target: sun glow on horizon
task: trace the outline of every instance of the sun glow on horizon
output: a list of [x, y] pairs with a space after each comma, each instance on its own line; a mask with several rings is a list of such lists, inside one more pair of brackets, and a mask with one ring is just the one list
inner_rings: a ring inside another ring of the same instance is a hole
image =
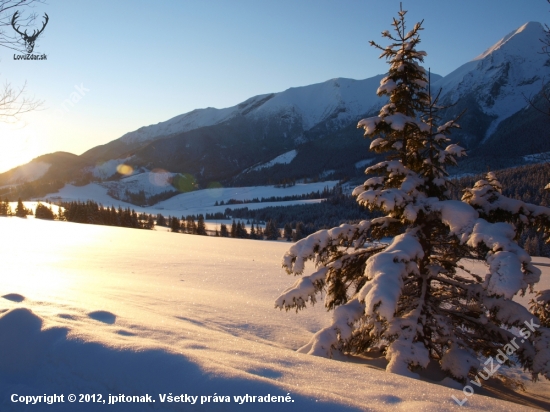
[[48, 152], [47, 139], [44, 138], [44, 133], [34, 126], [23, 122], [13, 123], [0, 123], [0, 152], [0, 173], [3, 173], [16, 167], [27, 163], [33, 159]]
[[[25, 219], [14, 217], [0, 217], [0, 227], [3, 232], [10, 234], [10, 240], [3, 245], [4, 252], [10, 256], [2, 268], [3, 273], [17, 274], [17, 276], [8, 276], [2, 280], [3, 289], [11, 293], [19, 293], [30, 299], [45, 302], [54, 302], [69, 294], [78, 300], [80, 291], [93, 289], [99, 286], [90, 282], [91, 278], [77, 276], [77, 272], [88, 270], [86, 262], [100, 245], [112, 238], [106, 226], [86, 225], [67, 222], [45, 221], [29, 216]], [[37, 202], [24, 202], [24, 207], [34, 209]], [[26, 245], [23, 249], [11, 245]], [[15, 210], [15, 203], [10, 202], [11, 208]], [[52, 206], [54, 213], [58, 211], [56, 207]], [[79, 230], [75, 232], [75, 225], [79, 226]]]

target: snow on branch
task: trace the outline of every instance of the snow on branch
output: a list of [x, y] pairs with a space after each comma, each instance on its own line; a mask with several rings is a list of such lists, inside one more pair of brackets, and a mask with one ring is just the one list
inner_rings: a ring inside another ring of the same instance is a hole
[[366, 174], [375, 173], [380, 172], [378, 171], [384, 170], [390, 174], [390, 176], [398, 174], [403, 175], [410, 171], [403, 165], [401, 161], [397, 160], [387, 160], [389, 161], [384, 161], [376, 164], [367, 168], [365, 172]]
[[395, 237], [392, 243], [383, 251], [378, 253], [367, 260], [365, 275], [369, 280], [357, 294], [360, 301], [365, 303], [365, 314], [370, 315], [376, 314], [388, 320], [392, 320], [397, 307], [397, 303], [402, 291], [404, 278], [411, 273], [418, 273], [418, 267], [415, 260], [423, 258], [424, 252], [413, 231]]
[[478, 212], [469, 205], [461, 201], [447, 200], [440, 201], [435, 199], [428, 199], [427, 204], [430, 210], [440, 212], [441, 216], [442, 222], [449, 227], [451, 235], [456, 235], [462, 243], [466, 242], [473, 230], [476, 221], [478, 217]]
[[467, 189], [462, 199], [469, 204], [483, 212], [485, 215], [489, 215], [500, 210], [515, 215], [523, 216], [523, 221], [532, 221], [536, 218], [541, 218], [550, 220], [550, 208], [542, 206], [535, 205], [501, 195], [502, 187], [496, 178], [493, 173], [487, 173], [487, 180], [482, 179], [476, 182], [473, 188]]
[[357, 128], [364, 128], [365, 132], [365, 136], [372, 135], [370, 134], [374, 133], [376, 127], [381, 120], [380, 116], [376, 116], [372, 117], [363, 119], [358, 122]]
[[390, 338], [391, 342], [386, 351], [386, 358], [389, 362], [386, 369], [387, 371], [411, 377], [418, 377], [418, 375], [412, 372], [409, 368], [417, 366], [426, 368], [430, 360], [429, 352], [422, 341], [418, 341], [418, 337], [423, 335], [421, 318], [425, 300], [427, 287], [427, 282], [422, 282], [420, 297], [414, 300], [413, 309], [402, 316], [391, 319], [387, 330], [385, 336]]
[[302, 274], [304, 269], [305, 261], [316, 258], [316, 264], [321, 263], [328, 253], [330, 247], [335, 247], [340, 245], [344, 245], [348, 246], [350, 241], [355, 240], [360, 244], [361, 240], [363, 234], [370, 229], [372, 221], [363, 221], [358, 224], [343, 224], [338, 227], [327, 230], [320, 230], [295, 243], [283, 256], [283, 266], [288, 274]]
[[449, 350], [447, 350], [441, 360], [441, 366], [442, 370], [447, 371], [456, 379], [466, 379], [471, 369], [478, 369], [480, 362], [475, 352], [468, 348], [461, 348], [455, 343], [453, 343]]
[[481, 293], [484, 306], [492, 313], [496, 320], [505, 325], [514, 326], [518, 327], [524, 324], [525, 321], [530, 319], [534, 316], [524, 306], [512, 300], [502, 298], [493, 296], [487, 296]]
[[356, 298], [338, 307], [334, 311], [331, 325], [317, 332], [307, 344], [298, 349], [298, 352], [316, 356], [327, 357], [332, 357], [333, 350], [337, 348], [339, 342], [342, 342], [350, 338], [353, 331], [353, 324], [359, 320], [364, 310], [364, 305]]
[[490, 272], [487, 276], [485, 285], [489, 294], [500, 296], [510, 299], [520, 290], [525, 290], [528, 285], [537, 282], [540, 278], [540, 270], [532, 265], [530, 257], [525, 250], [518, 246], [514, 240], [515, 230], [510, 224], [502, 222], [490, 223], [480, 218], [476, 223], [467, 244], [472, 247], [477, 247], [483, 243], [490, 251], [487, 256], [486, 260], [490, 267]]
[[364, 136], [368, 136], [375, 133], [378, 124], [383, 123], [387, 124], [392, 130], [399, 131], [403, 131], [406, 125], [412, 126], [423, 132], [428, 132], [430, 128], [428, 124], [402, 113], [396, 113], [387, 115], [385, 113], [381, 115], [363, 119], [358, 122], [357, 128], [363, 128], [365, 131]]
[[357, 196], [357, 200], [361, 205], [374, 206], [383, 209], [387, 212], [393, 211], [397, 207], [401, 207], [410, 202], [410, 198], [405, 191], [398, 189], [386, 189], [384, 190], [368, 190]]
[[[358, 202], [373, 210], [383, 210], [385, 216], [360, 223], [317, 232], [296, 243], [283, 257], [283, 266], [289, 274], [303, 274], [306, 260], [312, 260], [318, 270], [297, 281], [278, 298], [275, 304], [280, 309], [303, 308], [308, 302], [315, 303], [316, 293], [326, 292], [325, 307], [334, 310], [333, 323], [316, 334], [299, 352], [330, 357], [335, 349], [351, 354], [360, 354], [373, 349], [385, 351], [388, 371], [411, 376], [415, 367], [426, 368], [431, 359], [439, 364], [443, 371], [465, 383], [480, 368], [479, 357], [507, 345], [521, 325], [540, 313], [545, 322], [547, 300], [539, 301], [532, 313], [511, 299], [539, 281], [540, 272], [532, 263], [529, 256], [515, 241], [524, 225], [536, 225], [550, 233], [550, 209], [507, 198], [493, 172], [466, 191], [461, 201], [450, 200], [447, 166], [456, 164], [456, 159], [465, 155], [463, 148], [451, 142], [448, 136], [458, 125], [458, 117], [440, 126], [438, 97], [432, 98], [425, 69], [420, 66], [426, 53], [414, 50], [420, 40], [416, 33], [421, 27], [420, 23], [410, 32], [405, 31], [404, 10], [394, 21], [395, 37], [387, 31], [382, 35], [394, 42], [385, 48], [371, 42], [391, 64], [388, 74], [382, 80], [376, 93], [390, 97], [377, 115], [360, 120], [357, 125], [371, 141], [370, 149], [378, 153], [388, 153], [387, 160], [367, 168], [364, 173], [374, 175], [352, 191]], [[517, 361], [527, 370], [550, 378], [550, 330], [542, 325], [517, 353]], [[464, 268], [464, 258], [485, 259], [487, 271], [484, 277]], [[368, 246], [367, 242], [393, 236], [390, 245]]]
[[328, 267], [322, 267], [311, 275], [300, 278], [292, 286], [287, 289], [279, 296], [275, 302], [275, 307], [277, 308], [289, 310], [296, 307], [296, 311], [305, 308], [308, 300], [315, 304], [315, 296], [322, 287], [327, 273], [329, 269]]
[[452, 145], [448, 145], [445, 150], [446, 153], [454, 156], [459, 157], [465, 156], [466, 153], [464, 149], [460, 146], [456, 144], [450, 144]]

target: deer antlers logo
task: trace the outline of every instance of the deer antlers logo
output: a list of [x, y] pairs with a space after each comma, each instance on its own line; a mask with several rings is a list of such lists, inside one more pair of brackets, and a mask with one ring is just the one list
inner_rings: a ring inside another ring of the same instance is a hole
[[34, 49], [36, 38], [42, 33], [46, 26], [49, 20], [48, 14], [44, 13], [45, 20], [41, 29], [37, 31], [38, 30], [33, 30], [32, 35], [28, 35], [26, 29], [23, 33], [19, 30], [20, 26], [16, 26], [16, 21], [19, 16], [19, 12], [17, 10], [13, 16], [11, 21], [11, 25], [17, 33], [21, 35], [22, 39], [24, 40], [27, 53], [32, 53]]

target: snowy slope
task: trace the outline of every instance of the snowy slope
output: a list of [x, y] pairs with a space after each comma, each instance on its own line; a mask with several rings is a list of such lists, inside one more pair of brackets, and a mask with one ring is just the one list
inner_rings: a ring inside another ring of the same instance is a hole
[[315, 203], [320, 202], [320, 199], [277, 202], [266, 202], [239, 204], [234, 205], [214, 206], [216, 202], [224, 201], [225, 204], [229, 199], [249, 201], [255, 198], [281, 197], [305, 194], [318, 191], [322, 192], [325, 187], [332, 188], [337, 184], [337, 180], [324, 182], [305, 184], [297, 184], [293, 186], [284, 188], [279, 188], [272, 186], [263, 186], [232, 188], [225, 188], [207, 189], [181, 194], [159, 203], [153, 206], [151, 210], [161, 210], [163, 214], [169, 211], [180, 211], [186, 214], [223, 212], [227, 208], [238, 208], [247, 207], [252, 210], [272, 206], [288, 206], [296, 204]]
[[113, 159], [103, 162], [97, 164], [92, 167], [88, 167], [86, 170], [92, 174], [95, 177], [102, 179], [106, 179], [112, 177], [117, 171], [120, 165], [127, 164], [132, 158], [126, 158], [124, 159]]
[[[224, 212], [227, 207], [234, 208], [247, 207], [252, 210], [272, 206], [285, 206], [308, 203], [318, 203], [321, 199], [278, 202], [265, 202], [215, 206], [216, 202], [226, 202], [231, 199], [238, 200], [251, 200], [255, 198], [281, 197], [306, 194], [318, 191], [322, 192], [325, 187], [331, 188], [337, 185], [337, 180], [316, 183], [298, 184], [289, 187], [259, 186], [251, 187], [206, 189], [180, 194], [150, 207], [139, 207], [113, 198], [107, 194], [111, 181], [103, 184], [92, 183], [82, 186], [67, 185], [57, 192], [45, 197], [53, 202], [72, 201], [83, 201], [92, 200], [105, 206], [112, 206], [133, 209], [140, 213], [158, 214], [177, 216], [194, 214]], [[125, 179], [132, 179], [136, 186], [128, 186], [134, 188], [136, 192], [140, 190], [151, 190], [155, 186], [159, 192], [171, 189], [166, 185], [157, 185], [151, 184], [150, 175], [160, 179], [152, 174], [141, 173]]]
[[304, 130], [308, 130], [322, 121], [334, 115], [336, 120], [348, 121], [367, 112], [372, 109], [381, 105], [380, 100], [375, 94], [382, 76], [376, 76], [363, 80], [357, 80], [342, 78], [333, 79], [325, 82], [301, 87], [291, 88], [285, 91], [278, 93], [255, 96], [238, 105], [222, 109], [208, 108], [195, 110], [175, 117], [167, 121], [144, 127], [124, 135], [119, 139], [126, 143], [150, 141], [162, 137], [220, 123], [238, 115], [259, 118], [264, 118], [275, 115], [289, 115], [302, 123]]
[[117, 180], [100, 183], [100, 185], [119, 194], [117, 197], [124, 199], [125, 192], [136, 193], [143, 191], [148, 196], [154, 195], [168, 191], [175, 191], [175, 188], [171, 184], [173, 178], [176, 174], [161, 170], [154, 170], [141, 173], [137, 173], [121, 179]]
[[107, 193], [108, 189], [107, 188], [96, 183], [91, 183], [84, 186], [65, 185], [64, 187], [57, 192], [47, 195], [44, 199], [57, 203], [62, 202], [83, 201], [92, 200], [105, 206], [114, 206], [118, 208], [119, 204], [123, 208], [129, 207], [133, 209], [134, 205], [117, 200], [111, 197]]
[[153, 140], [159, 137], [192, 130], [200, 127], [209, 126], [220, 122], [234, 115], [236, 111], [236, 107], [229, 107], [231, 108], [219, 109], [211, 108], [197, 109], [185, 114], [179, 115], [167, 121], [144, 127], [132, 132], [127, 133], [119, 139], [127, 143]]
[[276, 164], [287, 164], [291, 162], [296, 156], [298, 151], [294, 150], [281, 154], [270, 161], [254, 167], [249, 170], [260, 170], [264, 168], [269, 168]]
[[[120, 138], [125, 143], [150, 141], [157, 138], [217, 124], [237, 116], [243, 116], [257, 119], [286, 116], [300, 122], [304, 131], [310, 130], [318, 124], [329, 119], [342, 124], [354, 121], [356, 117], [377, 109], [382, 104], [376, 93], [380, 79], [384, 76], [380, 75], [364, 80], [337, 78], [321, 83], [300, 87], [293, 87], [282, 92], [255, 96], [238, 105], [222, 109], [209, 108], [196, 110], [175, 117], [167, 121], [141, 128]], [[544, 28], [539, 22], [529, 22], [510, 33], [471, 61], [463, 65], [448, 75], [434, 82], [434, 89], [443, 88], [443, 98], [450, 102], [454, 102], [468, 93], [475, 93], [484, 110], [488, 114], [498, 116], [488, 132], [489, 136], [499, 123], [525, 106], [523, 95], [529, 96], [539, 91], [541, 79], [550, 75], [550, 66], [546, 65], [547, 56], [541, 53], [541, 44], [539, 40], [544, 37]]]
[[[289, 245], [278, 242], [264, 242], [206, 237], [28, 219], [0, 218], [0, 231], [10, 234], [10, 241], [2, 245], [3, 273], [0, 292], [0, 411], [99, 411], [200, 410], [347, 411], [448, 411], [452, 410], [513, 411], [533, 410], [526, 407], [475, 394], [460, 408], [451, 397], [463, 399], [463, 391], [387, 373], [358, 362], [342, 362], [300, 354], [295, 351], [328, 321], [322, 303], [299, 314], [274, 310], [273, 301], [291, 280], [280, 269], [280, 258]], [[108, 402], [108, 395], [150, 395], [156, 402], [151, 404], [123, 403], [112, 405], [66, 402], [69, 394], [99, 394]], [[26, 405], [10, 402], [11, 395], [49, 395], [64, 394], [65, 403]], [[292, 403], [237, 403], [233, 396], [290, 396]], [[198, 404], [162, 403], [160, 394], [199, 396]], [[213, 395], [230, 397], [230, 403], [213, 403]], [[210, 401], [200, 405], [200, 396], [211, 396]]]
[[529, 22], [510, 33], [483, 53], [433, 84], [435, 89], [443, 88], [442, 98], [446, 103], [455, 102], [468, 94], [474, 94], [476, 100], [486, 114], [497, 117], [486, 132], [485, 139], [491, 136], [500, 122], [527, 106], [524, 96], [532, 96], [540, 91], [543, 79], [550, 77], [550, 65], [546, 64], [548, 57], [541, 52], [541, 44], [540, 39], [545, 37], [543, 26], [537, 22]]
[[337, 121], [350, 122], [357, 117], [383, 105], [381, 99], [375, 94], [382, 76], [376, 76], [365, 80], [357, 80], [342, 78], [333, 79], [322, 83], [301, 87], [291, 88], [275, 96], [253, 112], [254, 116], [265, 117], [281, 112], [296, 113], [301, 120], [305, 131], [310, 129], [333, 115]]
[[30, 162], [24, 165], [19, 166], [11, 170], [9, 178], [3, 183], [8, 184], [13, 184], [25, 182], [31, 182], [36, 180], [43, 176], [47, 172], [51, 166], [51, 164], [44, 162]]

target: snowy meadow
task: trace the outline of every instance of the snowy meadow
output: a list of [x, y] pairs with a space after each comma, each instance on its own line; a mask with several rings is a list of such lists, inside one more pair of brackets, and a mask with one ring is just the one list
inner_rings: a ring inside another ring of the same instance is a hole
[[[49, 411], [246, 410], [373, 410], [519, 410], [532, 409], [481, 395], [490, 392], [478, 391], [460, 408], [451, 396], [463, 399], [464, 391], [388, 373], [380, 369], [381, 359], [348, 359], [333, 360], [296, 353], [297, 349], [307, 343], [316, 331], [330, 323], [330, 316], [323, 307], [323, 302], [299, 314], [274, 309], [274, 300], [288, 285], [290, 279], [281, 268], [281, 258], [290, 243], [217, 238], [19, 218], [0, 218], [0, 231], [9, 235], [2, 243], [2, 270], [0, 291], [0, 411]], [[535, 406], [529, 399], [541, 399], [548, 390], [545, 382], [539, 383], [545, 389], [531, 389], [528, 376], [510, 368], [507, 373], [522, 381], [530, 392], [523, 395], [523, 403]], [[55, 404], [11, 402], [14, 395], [64, 395], [64, 402]], [[109, 404], [109, 400], [121, 394], [144, 397], [148, 395], [156, 402]], [[95, 395], [95, 401], [70, 403], [66, 398], [71, 394]], [[291, 401], [261, 403], [267, 395]], [[179, 402], [168, 402], [169, 396], [180, 396]], [[543, 267], [544, 281], [548, 283], [548, 268]]]
[[[431, 75], [421, 66], [427, 53], [418, 49], [422, 21], [406, 30], [405, 11], [400, 8], [391, 32], [381, 32], [388, 46], [372, 43], [391, 66], [375, 94], [388, 99], [377, 114], [358, 121], [373, 151], [388, 158], [365, 169], [368, 179], [352, 191], [359, 204], [378, 214], [330, 229], [322, 229], [294, 243], [192, 235], [66, 222], [112, 223], [118, 220], [73, 219], [70, 204], [62, 222], [25, 218], [25, 208], [20, 198], [14, 218], [0, 217], [3, 236], [0, 287], [0, 411], [288, 410], [293, 411], [497, 410], [506, 411], [550, 409], [550, 302], [550, 258], [533, 258], [517, 243], [523, 227], [550, 233], [550, 208], [507, 197], [493, 171], [464, 190], [460, 200], [452, 199], [446, 167], [453, 167], [467, 151], [451, 141], [451, 132], [459, 127], [460, 116], [440, 123], [439, 95], [431, 96]], [[260, 198], [282, 187], [220, 188], [192, 191], [157, 203], [173, 175], [164, 172], [161, 186], [155, 180], [160, 173], [142, 172], [105, 184], [69, 185], [47, 198], [57, 200], [92, 198], [107, 205], [115, 198], [136, 202], [126, 187], [140, 196], [138, 212], [171, 213], [174, 232], [178, 232], [180, 213], [222, 212], [230, 203], [265, 207], [278, 199], [301, 203], [320, 202], [319, 197], [300, 195], [336, 185], [336, 181], [282, 188], [294, 196]], [[255, 168], [261, 169], [291, 162], [298, 153], [293, 150]], [[266, 223], [266, 239], [280, 239], [273, 221]], [[192, 229], [187, 232], [206, 235], [201, 215], [201, 231]], [[126, 213], [139, 228], [137, 213]], [[541, 292], [532, 308], [533, 291]], [[292, 227], [284, 227], [290, 240]], [[230, 218], [230, 211], [217, 217]]]

